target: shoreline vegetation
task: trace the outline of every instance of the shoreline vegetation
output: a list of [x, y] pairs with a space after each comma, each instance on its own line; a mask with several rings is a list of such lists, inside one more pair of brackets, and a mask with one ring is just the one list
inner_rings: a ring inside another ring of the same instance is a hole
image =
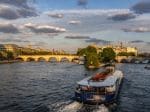
[[[133, 63], [137, 64], [144, 63], [142, 64], [150, 63], [150, 55], [148, 54], [137, 54], [134, 52], [129, 52], [121, 51], [117, 53], [112, 47], [108, 47], [101, 49], [100, 49], [97, 47], [93, 45], [91, 45], [85, 48], [78, 49], [77, 54], [79, 56], [83, 56], [85, 60], [84, 59], [84, 64], [86, 68], [91, 69], [96, 69], [101, 67], [105, 65], [105, 64], [112, 63], [117, 63], [115, 62], [122, 63]], [[132, 56], [132, 59], [130, 61], [126, 59], [122, 59], [122, 61], [118, 61], [118, 57], [131, 58]], [[136, 58], [140, 58], [143, 60], [138, 59]]]
[[[133, 60], [131, 61], [129, 61], [125, 59], [121, 62], [118, 63], [145, 63], [150, 62], [150, 53], [146, 53], [136, 54], [133, 52], [128, 52], [122, 48], [125, 48], [123, 47], [118, 47], [122, 50], [118, 51], [116, 51], [116, 48], [110, 47], [109, 46], [105, 47], [98, 47], [95, 45], [90, 45], [84, 48], [79, 48], [76, 53], [73, 54], [79, 56], [79, 59], [72, 60], [73, 62], [78, 64], [83, 65], [87, 68], [90, 69], [95, 69], [99, 68], [108, 63], [112, 63], [117, 62], [118, 58], [119, 57], [123, 57], [128, 58], [133, 57]], [[20, 47], [16, 45], [12, 45], [7, 44], [9, 45], [4, 45], [1, 47], [0, 54], [0, 64], [4, 64], [11, 63], [21, 62], [21, 60], [17, 60], [17, 56], [20, 55], [74, 55], [69, 53], [68, 53], [63, 50], [60, 51], [56, 50], [35, 49], [31, 48]], [[142, 61], [137, 59], [137, 58], [141, 58], [143, 59]], [[143, 61], [145, 62], [142, 62]]]
[[85, 62], [85, 64], [84, 64], [86, 68], [91, 69], [95, 69], [99, 68], [106, 63], [115, 62], [116, 54], [113, 49], [108, 47], [109, 48], [105, 48], [101, 51], [100, 52], [98, 48], [97, 50], [97, 47], [90, 45], [92, 46], [85, 47], [87, 48], [78, 49], [77, 55], [82, 56], [84, 56]]

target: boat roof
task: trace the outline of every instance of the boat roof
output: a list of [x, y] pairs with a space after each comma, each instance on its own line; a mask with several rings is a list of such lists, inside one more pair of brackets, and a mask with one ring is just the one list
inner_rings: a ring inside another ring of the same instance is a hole
[[98, 87], [106, 87], [113, 86], [116, 82], [118, 78], [118, 76], [116, 75], [112, 75], [108, 76], [105, 80], [99, 81], [94, 81], [90, 80], [91, 78], [91, 76], [84, 79], [76, 83], [79, 85], [84, 86]]

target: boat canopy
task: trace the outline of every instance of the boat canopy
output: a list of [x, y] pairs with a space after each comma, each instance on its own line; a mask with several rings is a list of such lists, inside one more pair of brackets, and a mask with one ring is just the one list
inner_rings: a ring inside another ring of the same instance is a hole
[[95, 81], [90, 80], [91, 78], [91, 76], [84, 79], [76, 83], [79, 85], [83, 86], [98, 87], [109, 87], [114, 85], [119, 77], [120, 77], [122, 72], [118, 71], [115, 71], [113, 74], [113, 75], [108, 76], [105, 80]]

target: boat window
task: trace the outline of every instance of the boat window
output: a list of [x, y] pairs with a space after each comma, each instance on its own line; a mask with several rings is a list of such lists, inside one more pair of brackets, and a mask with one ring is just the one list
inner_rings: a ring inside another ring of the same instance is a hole
[[106, 88], [106, 92], [114, 92], [116, 90], [116, 86], [114, 85], [115, 86], [111, 86]]
[[99, 88], [95, 87], [87, 86], [80, 86], [79, 90], [80, 89], [82, 91], [84, 91], [91, 92], [104, 94], [106, 90], [104, 87]]
[[105, 88], [97, 88], [97, 91], [96, 92], [103, 94], [105, 93]]
[[80, 87], [82, 91], [93, 91], [93, 88], [88, 86], [82, 86]]

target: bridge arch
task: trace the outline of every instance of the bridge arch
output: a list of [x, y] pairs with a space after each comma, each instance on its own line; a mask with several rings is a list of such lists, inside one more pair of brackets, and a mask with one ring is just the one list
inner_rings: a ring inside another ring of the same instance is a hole
[[25, 59], [20, 57], [14, 59], [20, 61], [25, 61]]
[[32, 57], [28, 57], [26, 60], [27, 62], [36, 61], [36, 59]]
[[132, 58], [130, 62], [132, 63], [136, 63], [137, 61], [141, 62], [143, 61], [137, 58], [133, 58], [133, 60]]
[[71, 62], [73, 60], [66, 57], [61, 57], [60, 62]]
[[128, 60], [126, 59], [122, 59], [121, 58], [120, 63], [128, 63]]
[[58, 62], [59, 60], [55, 57], [49, 57], [48, 61], [51, 62]]
[[43, 57], [39, 57], [37, 60], [37, 61], [42, 62], [46, 62], [47, 60], [47, 59]]

